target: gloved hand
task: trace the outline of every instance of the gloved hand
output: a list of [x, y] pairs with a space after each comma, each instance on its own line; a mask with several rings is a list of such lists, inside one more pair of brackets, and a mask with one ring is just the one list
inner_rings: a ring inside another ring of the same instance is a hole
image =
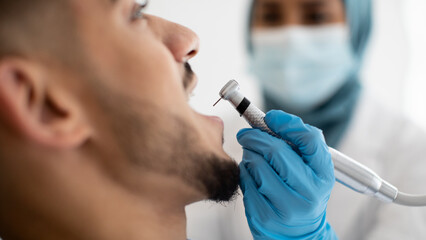
[[[271, 111], [266, 114], [265, 121], [271, 130], [283, 139], [279, 139], [257, 129], [243, 129], [237, 135], [238, 141], [244, 148], [243, 159], [240, 165], [240, 183], [244, 196], [244, 202], [247, 220], [255, 240], [268, 239], [337, 239], [336, 235], [326, 220], [326, 209], [328, 200], [335, 181], [333, 163], [321, 131], [316, 128], [306, 124], [298, 117], [279, 111]], [[298, 153], [283, 140], [293, 143], [297, 149]]]

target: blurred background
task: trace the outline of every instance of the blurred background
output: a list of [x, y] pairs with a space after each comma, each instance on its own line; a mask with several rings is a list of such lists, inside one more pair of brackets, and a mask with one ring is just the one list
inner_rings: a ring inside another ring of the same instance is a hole
[[[200, 54], [190, 62], [199, 79], [199, 83], [191, 103], [196, 110], [205, 114], [217, 115], [223, 118], [225, 122], [225, 148], [238, 162], [241, 158], [241, 150], [235, 139], [235, 135], [240, 128], [247, 126], [244, 122], [228, 103], [223, 102], [213, 109], [212, 104], [219, 98], [218, 93], [222, 86], [230, 79], [236, 79], [240, 84], [244, 93], [255, 103], [261, 104], [260, 94], [256, 81], [248, 73], [246, 64], [247, 58], [244, 39], [245, 39], [249, 1], [243, 0], [218, 0], [214, 1], [204, 0], [181, 0], [177, 1], [163, 0], [151, 0], [147, 12], [187, 26], [198, 34], [201, 40]], [[402, 113], [426, 130], [426, 63], [426, 29], [423, 25], [426, 21], [426, 0], [374, 0], [374, 26], [373, 33], [362, 75], [363, 83], [366, 89], [371, 92], [384, 104], [395, 111]], [[198, 203], [188, 207], [188, 238], [193, 240], [228, 239], [250, 239], [245, 220], [240, 196], [235, 202], [224, 205], [206, 202]]]

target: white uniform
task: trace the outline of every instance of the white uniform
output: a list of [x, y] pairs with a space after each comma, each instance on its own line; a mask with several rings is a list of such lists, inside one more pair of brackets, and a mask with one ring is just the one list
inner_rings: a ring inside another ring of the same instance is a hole
[[[354, 119], [345, 135], [339, 150], [374, 170], [383, 178], [404, 192], [412, 194], [426, 194], [426, 133], [402, 116], [386, 109], [366, 93], [361, 99], [354, 115]], [[337, 182], [329, 202], [327, 213], [327, 217], [340, 239], [426, 239], [426, 207], [420, 208], [400, 206], [395, 204], [384, 204], [374, 199], [349, 190]]]

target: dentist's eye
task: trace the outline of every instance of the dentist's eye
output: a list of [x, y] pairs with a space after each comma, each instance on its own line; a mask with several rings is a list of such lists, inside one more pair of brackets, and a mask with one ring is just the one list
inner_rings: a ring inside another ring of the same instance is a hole
[[132, 13], [131, 19], [133, 20], [142, 19], [144, 16], [144, 11], [147, 6], [149, 1], [147, 0], [135, 0], [135, 3], [133, 8]]

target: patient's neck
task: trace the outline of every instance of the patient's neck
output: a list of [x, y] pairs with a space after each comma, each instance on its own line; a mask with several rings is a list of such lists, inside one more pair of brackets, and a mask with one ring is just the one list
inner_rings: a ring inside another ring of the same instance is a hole
[[[80, 215], [79, 221], [70, 221], [61, 217], [48, 219], [44, 218], [38, 219], [36, 215], [19, 212], [19, 217], [14, 210], [14, 216], [9, 218], [10, 222], [2, 226], [0, 235], [5, 240], [29, 240], [33, 239], [54, 240], [114, 240], [118, 239], [135, 240], [167, 240], [186, 239], [186, 220], [184, 208], [179, 211], [160, 214], [161, 210], [160, 211], [154, 207], [150, 209], [148, 205], [136, 208], [131, 204], [126, 206], [126, 202], [112, 204], [104, 202], [99, 202], [98, 206], [106, 207], [103, 209], [94, 206], [91, 212], [86, 212]], [[10, 212], [2, 213], [4, 218], [8, 218]]]
[[[186, 224], [185, 207], [189, 202], [181, 197], [175, 186], [168, 180], [151, 179], [153, 183], [165, 180], [170, 187], [164, 189], [151, 183], [153, 191], [148, 189], [145, 196], [128, 191], [111, 181], [89, 171], [81, 170], [75, 172], [74, 176], [67, 176], [68, 171], [57, 174], [62, 176], [55, 176], [34, 182], [34, 186], [42, 186], [38, 189], [32, 189], [33, 185], [27, 182], [22, 186], [28, 186], [28, 189], [22, 189], [11, 194], [0, 202], [1, 215], [0, 220], [0, 236], [5, 240], [21, 240], [32, 239], [55, 240], [112, 240], [121, 239], [132, 240], [155, 239], [168, 240], [186, 240]], [[35, 194], [26, 196], [26, 191]]]

